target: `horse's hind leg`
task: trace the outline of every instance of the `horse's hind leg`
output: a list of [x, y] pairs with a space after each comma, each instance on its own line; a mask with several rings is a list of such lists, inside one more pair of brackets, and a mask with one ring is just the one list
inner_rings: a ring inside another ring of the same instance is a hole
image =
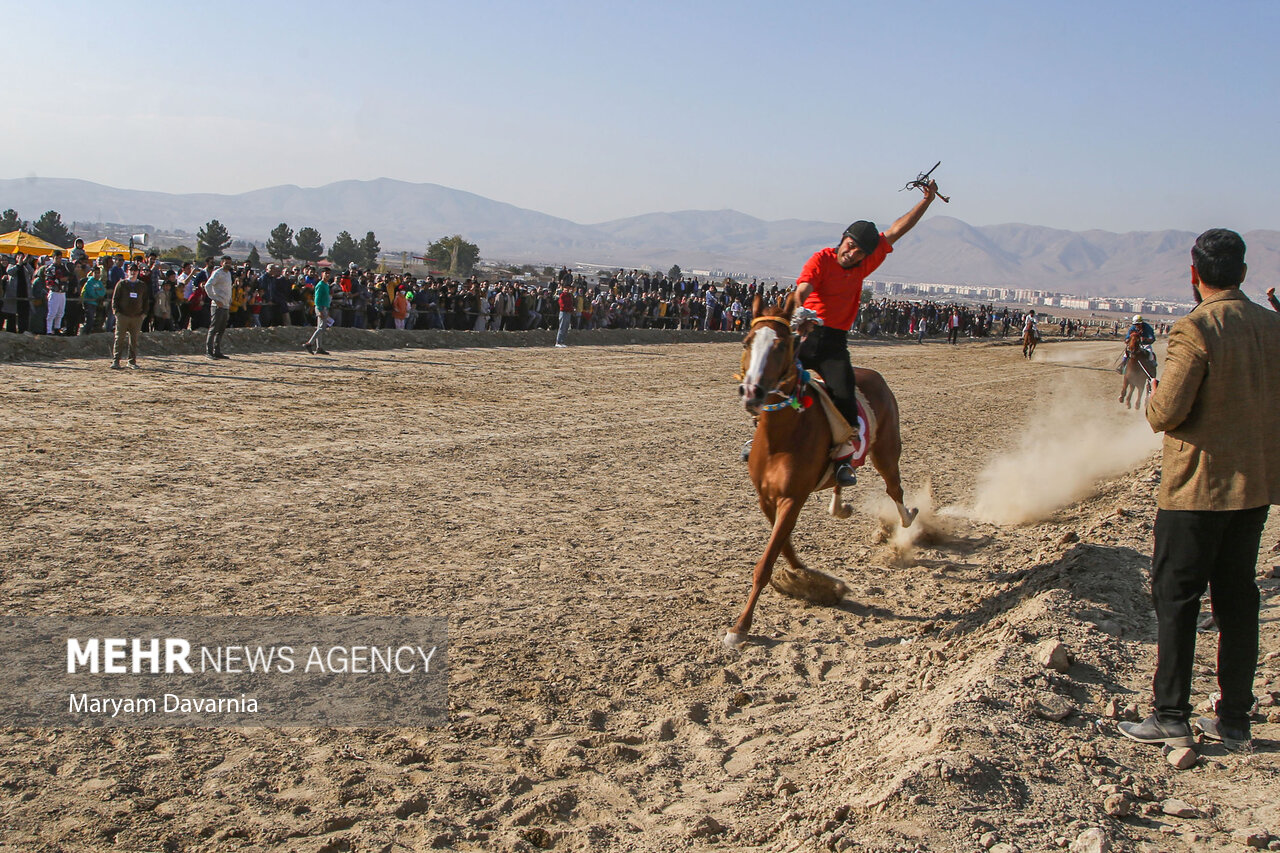
[[823, 572], [807, 567], [799, 559], [788, 536], [782, 547], [781, 553], [790, 567], [782, 567], [774, 572], [770, 582], [775, 590], [790, 597], [825, 606], [833, 606], [838, 604], [848, 592], [848, 586], [843, 582]]
[[773, 520], [773, 530], [765, 551], [755, 566], [751, 592], [744, 609], [731, 630], [724, 638], [725, 647], [734, 648], [746, 641], [753, 619], [753, 612], [760, 594], [771, 579], [774, 565], [783, 548], [788, 545], [791, 533], [804, 502], [785, 497], [766, 508], [763, 498], [760, 505]]
[[910, 527], [918, 512], [918, 509], [909, 509], [905, 506], [899, 464], [901, 452], [901, 438], [896, 430], [885, 430], [886, 435], [878, 435], [872, 444], [869, 454], [871, 462], [884, 481], [887, 495], [895, 502], [903, 527]]
[[832, 490], [832, 495], [828, 510], [833, 517], [844, 519], [852, 516], [852, 506], [841, 498], [841, 486], [835, 485]]

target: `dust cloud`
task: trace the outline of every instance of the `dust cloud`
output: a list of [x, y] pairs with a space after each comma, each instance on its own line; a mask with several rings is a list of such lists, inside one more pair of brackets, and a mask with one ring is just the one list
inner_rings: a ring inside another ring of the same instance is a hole
[[896, 507], [891, 500], [881, 494], [872, 499], [870, 509], [877, 516], [880, 526], [876, 541], [886, 546], [885, 558], [890, 565], [901, 568], [916, 565], [915, 556], [918, 549], [951, 540], [959, 531], [959, 515], [954, 507], [935, 508], [931, 479], [927, 479], [919, 490], [908, 490], [905, 494], [905, 505], [919, 511], [911, 527], [903, 528]]
[[1092, 493], [1098, 481], [1130, 470], [1160, 448], [1160, 436], [1152, 431], [1141, 413], [1129, 410], [1112, 400], [1063, 394], [1034, 416], [1027, 424], [1018, 446], [992, 459], [978, 476], [972, 515], [977, 520], [1006, 525], [1024, 524], [1044, 519], [1060, 509]]

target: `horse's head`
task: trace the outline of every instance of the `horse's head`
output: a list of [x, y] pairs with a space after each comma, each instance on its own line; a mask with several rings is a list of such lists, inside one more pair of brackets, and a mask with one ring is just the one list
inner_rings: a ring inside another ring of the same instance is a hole
[[795, 308], [795, 294], [791, 293], [783, 306], [765, 306], [760, 296], [756, 295], [753, 299], [751, 328], [743, 343], [741, 382], [739, 394], [745, 408], [752, 414], [757, 414], [770, 395], [787, 396], [781, 387], [795, 378], [795, 337], [790, 327], [790, 321]]
[[1142, 340], [1141, 331], [1136, 328], [1129, 332], [1125, 345], [1127, 351], [1132, 354], [1138, 352], [1141, 346]]

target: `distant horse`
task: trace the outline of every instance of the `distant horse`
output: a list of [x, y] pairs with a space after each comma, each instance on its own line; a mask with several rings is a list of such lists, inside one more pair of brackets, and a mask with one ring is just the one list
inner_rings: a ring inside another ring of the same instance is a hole
[[[773, 526], [766, 549], [754, 568], [751, 593], [741, 614], [723, 641], [730, 649], [746, 642], [757, 601], [767, 582], [786, 595], [824, 604], [837, 604], [848, 590], [843, 583], [804, 566], [796, 555], [789, 536], [809, 495], [820, 488], [834, 488], [828, 512], [842, 519], [852, 514], [852, 507], [841, 500], [841, 489], [831, 474], [832, 431], [828, 419], [803, 380], [796, 357], [797, 337], [790, 328], [790, 319], [796, 307], [793, 293], [782, 307], [765, 307], [757, 294], [753, 302], [751, 328], [744, 342], [742, 377], [739, 394], [747, 411], [758, 417], [748, 463], [751, 479], [756, 489], [761, 510]], [[899, 467], [901, 448], [899, 412], [896, 399], [881, 375], [875, 371], [855, 368], [856, 386], [870, 408], [874, 427], [868, 457], [885, 482], [887, 495], [895, 502], [904, 528], [911, 525], [918, 511], [905, 507]], [[774, 574], [774, 565], [780, 553], [791, 566]], [[776, 402], [766, 407], [766, 400], [772, 397]]]
[[1031, 359], [1036, 347], [1040, 340], [1040, 336], [1038, 330], [1033, 326], [1028, 326], [1024, 331], [1022, 338], [1023, 352], [1024, 358]]
[[1127, 337], [1125, 347], [1127, 356], [1123, 373], [1123, 387], [1118, 400], [1125, 403], [1127, 407], [1142, 410], [1144, 397], [1149, 385], [1149, 381], [1155, 378], [1157, 366], [1153, 356], [1148, 348], [1142, 344], [1140, 331], [1134, 328]]

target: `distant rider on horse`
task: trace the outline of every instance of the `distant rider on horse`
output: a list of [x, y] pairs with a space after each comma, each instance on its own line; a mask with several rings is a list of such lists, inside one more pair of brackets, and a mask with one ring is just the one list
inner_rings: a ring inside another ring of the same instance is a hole
[[[855, 322], [859, 310], [864, 279], [881, 265], [896, 242], [916, 225], [937, 195], [937, 184], [931, 180], [922, 189], [925, 197], [882, 234], [871, 221], [861, 220], [853, 223], [844, 231], [837, 247], [821, 249], [808, 260], [797, 280], [797, 301], [816, 315], [815, 325], [798, 348], [798, 359], [803, 367], [821, 375], [835, 404], [857, 435], [861, 432], [855, 394], [855, 377], [848, 350], [848, 332]], [[836, 480], [841, 487], [856, 485], [856, 477], [850, 462], [854, 449], [847, 445], [841, 449], [849, 451], [837, 459]]]
[[[1139, 345], [1145, 349], [1153, 365], [1157, 362], [1151, 346], [1156, 338], [1153, 327], [1140, 315], [1133, 315], [1132, 324], [1126, 332], [1125, 338], [1126, 343], [1136, 331], [1139, 337]], [[1131, 354], [1127, 346], [1120, 366], [1120, 373], [1124, 369]]]
[[1034, 309], [1029, 309], [1024, 319], [1023, 333], [1024, 337], [1029, 331], [1034, 337], [1038, 335], [1038, 323]]

